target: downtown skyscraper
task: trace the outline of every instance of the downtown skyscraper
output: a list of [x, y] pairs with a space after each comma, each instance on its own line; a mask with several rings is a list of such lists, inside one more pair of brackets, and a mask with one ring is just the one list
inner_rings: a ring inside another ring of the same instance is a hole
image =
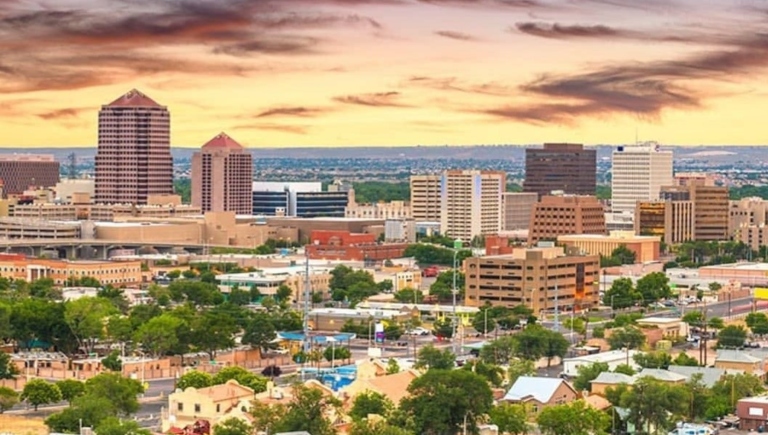
[[146, 204], [149, 196], [173, 194], [173, 161], [170, 151], [170, 114], [167, 107], [161, 105], [139, 91], [134, 89], [107, 105], [102, 106], [99, 115], [98, 148], [95, 163], [95, 199], [96, 203]]
[[251, 153], [236, 141], [224, 133], [220, 133], [204, 145], [200, 151], [194, 153], [192, 160], [192, 184], [191, 188], [192, 204], [200, 207], [205, 212], [211, 211], [215, 212], [228, 211], [243, 215], [251, 215], [253, 207], [253, 195], [252, 191], [253, 173], [253, 159]]

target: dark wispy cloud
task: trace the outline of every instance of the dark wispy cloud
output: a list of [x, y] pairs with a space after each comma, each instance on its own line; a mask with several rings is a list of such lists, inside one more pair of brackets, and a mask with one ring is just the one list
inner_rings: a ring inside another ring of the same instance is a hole
[[520, 32], [540, 37], [551, 38], [590, 37], [625, 37], [627, 32], [603, 25], [573, 25], [549, 24], [537, 22], [523, 22], [515, 24], [515, 29]]
[[435, 34], [442, 37], [456, 40], [465, 41], [473, 41], [477, 39], [471, 35], [465, 33], [454, 31], [443, 30], [441, 31], [436, 31]]
[[443, 77], [415, 76], [408, 79], [405, 86], [419, 86], [439, 90], [450, 91], [454, 91], [466, 93], [487, 95], [492, 96], [509, 96], [519, 93], [517, 88], [500, 84], [495, 82], [477, 83], [470, 83], [462, 80], [456, 77]]
[[411, 107], [399, 101], [401, 96], [400, 92], [390, 91], [392, 92], [370, 93], [360, 94], [335, 97], [334, 100], [341, 103], [373, 107]]
[[567, 25], [556, 23], [530, 22], [520, 22], [508, 30], [512, 32], [517, 32], [539, 37], [551, 39], [596, 39], [606, 41], [617, 40], [666, 42], [674, 42], [707, 45], [727, 45], [734, 42], [732, 36], [712, 32], [704, 33], [699, 29], [688, 28], [671, 31], [667, 29], [644, 31], [625, 29], [602, 25], [583, 25], [579, 24]]
[[[318, 11], [310, 2], [299, 0], [188, 0], [153, 2], [117, 2], [109, 5], [96, 3], [85, 9], [72, 2], [55, 3], [37, 10], [0, 0], [3, 6], [0, 18], [0, 91], [8, 92], [71, 89], [108, 84], [136, 76], [165, 72], [201, 75], [243, 74], [260, 68], [256, 63], [238, 63], [238, 57], [259, 55], [281, 56], [315, 54], [326, 40], [311, 33], [331, 28], [360, 29], [378, 33], [383, 26], [372, 18], [361, 15]], [[167, 53], [172, 49], [195, 46], [219, 56], [199, 57], [192, 61], [190, 56], [176, 57]], [[123, 63], [116, 65], [110, 60], [120, 56]], [[349, 1], [349, 5], [364, 3]]]
[[261, 112], [255, 115], [255, 118], [276, 117], [314, 117], [326, 113], [328, 109], [313, 107], [300, 107], [276, 107]]
[[481, 6], [498, 7], [531, 8], [536, 8], [548, 6], [550, 4], [537, 0], [416, 0], [417, 2], [427, 4], [442, 6], [473, 7]]
[[585, 73], [567, 75], [546, 75], [522, 86], [519, 90], [533, 98], [548, 102], [525, 105], [505, 106], [483, 110], [486, 114], [524, 121], [531, 121], [543, 123], [572, 123], [585, 116], [622, 114], [633, 115], [648, 119], [657, 119], [665, 109], [693, 109], [703, 107], [705, 100], [712, 95], [713, 84], [729, 82], [739, 78], [756, 75], [768, 67], [768, 35], [756, 35], [742, 39], [730, 47], [704, 52], [684, 59], [615, 65], [601, 67]]
[[36, 116], [42, 119], [47, 120], [51, 120], [71, 118], [77, 118], [82, 113], [86, 111], [92, 111], [94, 108], [64, 108], [37, 114]]

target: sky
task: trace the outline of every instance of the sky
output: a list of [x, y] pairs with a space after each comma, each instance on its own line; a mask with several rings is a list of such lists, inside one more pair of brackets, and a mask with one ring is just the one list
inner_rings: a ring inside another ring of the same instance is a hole
[[621, 144], [650, 140], [672, 145], [752, 145], [768, 143], [766, 119], [768, 112], [768, 1], [758, 0], [39, 0], [0, 0], [0, 147], [23, 151], [24, 147], [96, 146], [98, 108], [135, 88], [171, 110], [173, 146], [199, 147], [222, 130], [247, 147], [456, 145], [465, 144], [534, 144], [546, 142]]

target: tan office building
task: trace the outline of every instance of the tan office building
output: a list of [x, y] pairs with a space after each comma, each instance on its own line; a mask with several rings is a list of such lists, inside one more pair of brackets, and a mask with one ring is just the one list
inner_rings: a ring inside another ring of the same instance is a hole
[[201, 208], [203, 212], [216, 212], [231, 211], [241, 215], [253, 215], [253, 196], [252, 192], [253, 174], [253, 161], [251, 153], [240, 144], [224, 133], [220, 133], [204, 145], [200, 151], [194, 153], [192, 158], [191, 173], [192, 184], [191, 188], [192, 204]]
[[345, 218], [370, 219], [381, 219], [385, 220], [394, 219], [410, 219], [412, 215], [410, 203], [403, 201], [393, 201], [389, 202], [382, 202], [371, 204], [351, 204], [345, 208]]
[[660, 245], [661, 237], [657, 236], [641, 236], [637, 235], [632, 231], [614, 231], [607, 235], [592, 235], [588, 234], [559, 236], [557, 240], [559, 243], [567, 247], [573, 247], [586, 254], [595, 255], [610, 256], [614, 250], [621, 246], [624, 246], [635, 254], [636, 263], [642, 263], [658, 261], [660, 254]]
[[642, 236], [659, 236], [664, 243], [669, 245], [693, 240], [693, 201], [684, 201], [658, 200], [654, 201], [637, 202], [634, 223], [635, 233]]
[[505, 231], [529, 230], [531, 218], [531, 213], [535, 205], [538, 201], [538, 194], [534, 192], [507, 192], [502, 194], [502, 198], [504, 213], [504, 218], [502, 228]]
[[470, 170], [444, 171], [441, 184], [441, 233], [450, 237], [468, 242], [476, 237], [488, 234], [496, 234], [501, 230], [503, 217], [502, 202], [502, 195], [506, 188], [506, 176], [505, 172]]
[[542, 197], [541, 201], [534, 206], [531, 218], [528, 241], [529, 245], [534, 245], [542, 240], [555, 241], [559, 236], [577, 234], [590, 234], [605, 235], [606, 231], [604, 206], [593, 196], [579, 196], [563, 195], [561, 196], [548, 196]]
[[700, 241], [720, 241], [729, 240], [729, 196], [727, 187], [705, 185], [697, 183], [693, 183], [685, 186], [671, 186], [663, 187], [661, 191], [661, 199], [676, 201], [691, 201], [693, 205], [693, 240]]
[[731, 238], [735, 241], [740, 241], [750, 245], [755, 250], [759, 249], [759, 246], [767, 244], [768, 240], [765, 236], [768, 235], [768, 228], [765, 227], [768, 222], [768, 201], [758, 197], [753, 197], [733, 201], [729, 201], [729, 227], [728, 232]]
[[431, 175], [417, 175], [411, 176], [410, 181], [411, 214], [414, 220], [418, 222], [440, 222], [441, 218], [441, 186], [442, 176], [433, 174]]
[[519, 305], [530, 307], [537, 315], [543, 310], [554, 310], [555, 306], [564, 311], [569, 310], [573, 307], [578, 310], [596, 306], [599, 302], [599, 255], [576, 255], [568, 253], [561, 247], [520, 249], [509, 255], [478, 257], [469, 257], [464, 263], [466, 274], [465, 305], [479, 307], [486, 303], [512, 308]]
[[55, 159], [53, 155], [17, 154], [0, 154], [0, 197], [4, 197], [8, 195], [19, 195], [31, 187], [44, 187], [46, 188], [55, 186], [59, 181], [60, 164]]

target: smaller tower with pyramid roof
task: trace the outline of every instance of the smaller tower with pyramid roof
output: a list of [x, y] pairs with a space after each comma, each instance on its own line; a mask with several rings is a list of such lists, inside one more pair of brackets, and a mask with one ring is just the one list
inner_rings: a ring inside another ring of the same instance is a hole
[[192, 160], [192, 203], [206, 212], [232, 211], [240, 215], [251, 215], [253, 207], [252, 192], [253, 170], [253, 162], [251, 153], [239, 143], [226, 134], [222, 132], [203, 145], [200, 151], [194, 153]]

